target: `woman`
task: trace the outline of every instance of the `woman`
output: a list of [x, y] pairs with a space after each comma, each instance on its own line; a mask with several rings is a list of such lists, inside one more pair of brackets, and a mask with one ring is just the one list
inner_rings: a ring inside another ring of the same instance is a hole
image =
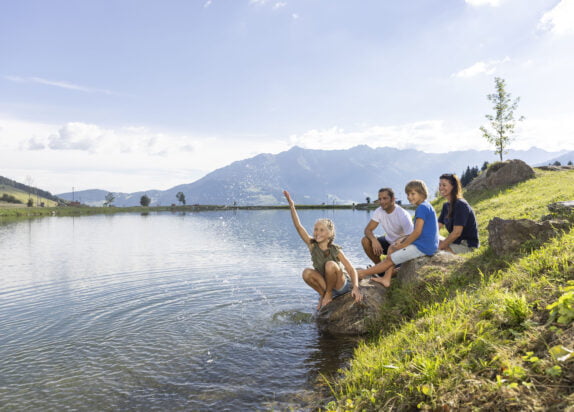
[[439, 228], [445, 227], [449, 233], [447, 237], [439, 242], [439, 250], [444, 250], [456, 254], [467, 253], [472, 251], [479, 246], [478, 229], [475, 215], [473, 210], [466, 200], [462, 196], [462, 187], [459, 178], [454, 174], [444, 174], [440, 176], [439, 185], [439, 194], [447, 200], [443, 205], [441, 213], [438, 219]]

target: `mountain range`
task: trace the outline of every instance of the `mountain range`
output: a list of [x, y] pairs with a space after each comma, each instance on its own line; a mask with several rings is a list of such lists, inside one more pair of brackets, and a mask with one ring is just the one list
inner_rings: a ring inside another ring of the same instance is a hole
[[[365, 202], [366, 198], [376, 200], [379, 187], [392, 187], [398, 199], [406, 199], [403, 190], [408, 180], [421, 179], [426, 182], [433, 198], [438, 185], [438, 177], [443, 173], [456, 173], [460, 176], [469, 167], [482, 166], [485, 161], [491, 163], [499, 159], [492, 152], [472, 150], [443, 153], [427, 153], [411, 149], [377, 148], [362, 145], [345, 150], [320, 150], [304, 149], [296, 146], [278, 154], [262, 154], [222, 167], [191, 183], [182, 184], [166, 190], [153, 190], [131, 193], [115, 193], [114, 206], [137, 206], [144, 194], [151, 198], [151, 206], [177, 204], [176, 193], [184, 193], [187, 204], [244, 205], [272, 205], [285, 204], [282, 190], [289, 190], [297, 204], [345, 204]], [[547, 164], [557, 158], [566, 159], [569, 155], [574, 161], [574, 152], [549, 152], [535, 147], [525, 151], [510, 151], [506, 159], [520, 159], [531, 165]], [[68, 200], [74, 199], [90, 205], [101, 205], [109, 191], [97, 189], [57, 194], [58, 197]]]

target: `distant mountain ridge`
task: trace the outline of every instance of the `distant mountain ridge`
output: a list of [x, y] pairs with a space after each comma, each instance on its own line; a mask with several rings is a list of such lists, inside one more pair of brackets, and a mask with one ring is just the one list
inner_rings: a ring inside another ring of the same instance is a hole
[[[139, 205], [141, 196], [145, 194], [151, 198], [151, 205], [169, 205], [177, 202], [176, 194], [183, 191], [187, 204], [248, 205], [271, 205], [284, 204], [282, 190], [289, 190], [298, 204], [363, 203], [367, 197], [376, 200], [378, 188], [393, 187], [398, 199], [404, 199], [403, 187], [411, 179], [421, 179], [426, 182], [433, 198], [438, 184], [438, 176], [445, 172], [461, 174], [469, 166], [481, 166], [487, 160], [490, 164], [498, 159], [491, 151], [480, 151], [472, 150], [443, 153], [427, 153], [411, 149], [377, 148], [362, 145], [345, 150], [322, 150], [304, 149], [296, 146], [287, 151], [276, 154], [260, 154], [251, 158], [235, 162], [212, 172], [195, 182], [179, 185], [164, 191], [154, 190], [131, 193], [116, 193], [115, 206], [130, 206]], [[548, 152], [541, 149], [533, 148], [526, 151], [510, 151], [507, 158], [518, 158], [532, 165], [539, 164], [566, 154], [566, 151]], [[90, 205], [102, 204], [108, 191], [102, 190], [75, 191], [75, 199]], [[70, 200], [72, 193], [62, 193], [59, 197]]]

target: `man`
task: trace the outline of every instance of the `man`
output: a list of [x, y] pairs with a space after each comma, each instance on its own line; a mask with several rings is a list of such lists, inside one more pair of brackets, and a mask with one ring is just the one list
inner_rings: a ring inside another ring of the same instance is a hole
[[[383, 188], [379, 190], [378, 197], [380, 206], [374, 211], [370, 221], [367, 225], [364, 230], [365, 237], [362, 238], [362, 245], [368, 257], [376, 264], [381, 262], [381, 254], [387, 254], [389, 246], [402, 237], [410, 234], [413, 230], [413, 224], [411, 215], [401, 207], [395, 204], [395, 198], [394, 191], [390, 188]], [[377, 238], [373, 232], [380, 224], [385, 233], [384, 235]]]

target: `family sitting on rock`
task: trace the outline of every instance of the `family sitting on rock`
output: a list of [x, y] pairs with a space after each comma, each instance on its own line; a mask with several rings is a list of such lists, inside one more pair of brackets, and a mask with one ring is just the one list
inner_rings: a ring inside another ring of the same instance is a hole
[[[361, 301], [362, 296], [358, 286], [361, 279], [373, 275], [372, 280], [386, 287], [390, 286], [392, 277], [400, 264], [421, 256], [430, 256], [441, 250], [456, 254], [470, 252], [479, 246], [477, 221], [474, 212], [468, 203], [462, 196], [461, 182], [455, 174], [442, 174], [439, 181], [439, 194], [446, 199], [438, 219], [432, 206], [428, 201], [428, 188], [422, 180], [411, 180], [404, 189], [410, 203], [416, 206], [414, 222], [409, 213], [395, 203], [394, 191], [389, 188], [380, 188], [378, 196], [380, 206], [374, 211], [370, 221], [365, 228], [362, 243], [363, 249], [374, 265], [358, 270], [347, 259], [339, 246], [334, 244], [335, 230], [333, 222], [328, 219], [319, 219], [315, 224], [312, 238], [306, 231], [301, 224], [292, 199], [288, 192], [283, 192], [289, 204], [294, 225], [299, 234], [310, 250], [313, 266], [304, 270], [302, 275], [305, 282], [320, 294], [318, 309], [328, 304], [334, 298], [351, 291], [356, 302]], [[446, 238], [441, 238], [438, 231], [444, 226], [449, 234]], [[385, 234], [379, 237], [375, 236], [374, 230], [380, 225]]]

